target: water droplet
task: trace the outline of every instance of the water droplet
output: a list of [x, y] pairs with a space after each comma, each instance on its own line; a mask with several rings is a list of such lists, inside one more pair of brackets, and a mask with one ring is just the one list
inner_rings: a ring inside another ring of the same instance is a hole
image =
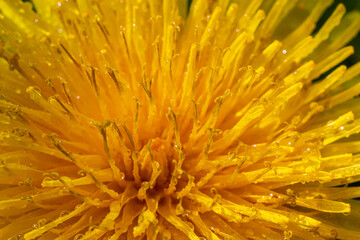
[[84, 234], [78, 234], [74, 236], [74, 240], [79, 240], [83, 238], [84, 236]]
[[62, 217], [67, 215], [71, 212], [67, 210], [65, 210], [60, 213], [60, 217]]
[[122, 171], [120, 174], [120, 177], [123, 181], [125, 179], [125, 175]]
[[60, 8], [62, 4], [61, 3], [61, 2], [59, 2], [57, 3]]
[[284, 238], [282, 239], [287, 240], [291, 239], [292, 235], [292, 231], [284, 231]]
[[16, 240], [24, 240], [24, 238], [23, 234], [17, 234], [15, 237]]
[[287, 54], [287, 50], [283, 50], [282, 52], [283, 54]]
[[39, 219], [37, 223], [38, 227], [40, 227], [44, 226], [47, 222], [47, 220], [45, 219], [40, 219], [40, 221]]

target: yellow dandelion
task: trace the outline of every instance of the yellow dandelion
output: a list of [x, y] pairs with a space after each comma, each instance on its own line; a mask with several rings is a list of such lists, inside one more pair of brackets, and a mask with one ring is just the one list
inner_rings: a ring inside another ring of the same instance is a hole
[[0, 239], [78, 240], [93, 239], [291, 239], [359, 239], [360, 204], [351, 198], [360, 197], [360, 187], [347, 187], [351, 183], [360, 181], [360, 122], [359, 85], [360, 63], [349, 68], [338, 65], [355, 51], [351, 46], [345, 46], [357, 33], [360, 27], [360, 13], [355, 11], [345, 15], [345, 6], [340, 4], [324, 24], [314, 33], [316, 23], [333, 0], [251, 0], [195, 0], [191, 2], [183, 0], [33, 0], [34, 4], [11, 0], [0, 0], [0, 93]]

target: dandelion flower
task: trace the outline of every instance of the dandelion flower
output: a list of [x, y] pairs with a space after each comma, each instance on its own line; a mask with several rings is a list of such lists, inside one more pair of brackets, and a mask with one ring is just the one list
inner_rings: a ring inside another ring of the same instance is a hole
[[111, 239], [359, 239], [360, 204], [351, 198], [360, 197], [360, 188], [346, 185], [360, 180], [360, 124], [359, 83], [360, 63], [348, 68], [339, 64], [354, 52], [353, 47], [345, 46], [357, 33], [360, 27], [360, 15], [357, 11], [346, 14], [344, 5], [340, 4], [319, 30], [314, 31], [317, 22], [332, 1], [240, 0], [194, 0], [190, 3], [180, 0], [117, 0], [101, 1], [79, 0], [33, 0], [34, 5], [18, 1], [2, 0], [0, 4], [0, 74], [0, 159], [0, 239]]

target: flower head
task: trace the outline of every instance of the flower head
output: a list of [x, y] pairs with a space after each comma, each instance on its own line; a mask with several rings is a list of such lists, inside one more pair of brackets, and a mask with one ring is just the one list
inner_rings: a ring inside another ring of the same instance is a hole
[[[341, 3], [321, 28], [314, 33], [315, 24], [332, 1], [291, 1], [281, 0], [225, 1], [193, 0], [188, 10], [187, 1], [163, 0], [118, 0], [100, 1], [80, 0], [48, 1], [34, 0], [35, 12], [29, 3], [7, 0], [0, 2], [0, 73], [0, 159], [0, 195], [0, 239], [282, 239], [355, 239], [360, 238], [355, 222], [359, 220], [358, 210], [348, 216], [351, 206], [360, 205], [353, 201], [343, 201], [360, 196], [360, 188], [346, 186], [360, 179], [358, 102], [360, 63], [351, 67], [337, 66], [353, 52], [353, 47], [344, 47], [360, 29], [360, 14], [356, 12], [345, 13], [345, 8]], [[343, 226], [348, 219], [354, 223]]]

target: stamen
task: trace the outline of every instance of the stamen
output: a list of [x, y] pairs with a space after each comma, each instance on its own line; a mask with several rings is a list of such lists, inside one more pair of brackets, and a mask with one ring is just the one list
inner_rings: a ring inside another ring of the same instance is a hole
[[81, 65], [71, 54], [61, 42], [60, 45], [62, 48], [73, 62], [79, 69], [81, 66]]
[[96, 75], [95, 71], [96, 69], [94, 67], [90, 66], [91, 70], [91, 75], [85, 70], [87, 76], [91, 84], [91, 85], [94, 89], [97, 96], [99, 95], [97, 82], [96, 81]]
[[171, 109], [170, 109], [167, 115], [167, 116], [169, 120], [169, 121], [173, 121], [174, 126], [175, 140], [175, 148], [179, 150], [183, 149], [182, 148], [181, 140], [180, 139], [180, 135], [177, 122], [176, 115]]
[[120, 184], [123, 180], [124, 172], [123, 174], [117, 166], [113, 158], [111, 156], [109, 148], [106, 134], [106, 130], [109, 125], [110, 127], [111, 122], [109, 121], [105, 121], [99, 124], [96, 124], [96, 126], [100, 132], [103, 138], [104, 146], [104, 150], [105, 152], [110, 166], [113, 171], [114, 176], [118, 183]]
[[40, 236], [50, 230], [56, 227], [60, 224], [76, 216], [77, 216], [90, 207], [91, 206], [85, 203], [79, 207], [74, 209], [73, 211], [68, 214], [64, 216], [62, 216], [48, 223], [42, 227], [40, 228], [35, 229], [29, 232], [24, 235], [24, 239], [27, 240], [34, 239]]
[[30, 79], [23, 69], [20, 67], [19, 62], [20, 56], [18, 54], [14, 54], [9, 60], [8, 58], [9, 68], [11, 71], [16, 70], [26, 79]]
[[125, 47], [128, 58], [130, 63], [132, 62], [130, 53], [126, 38], [126, 37], [123, 31], [121, 31], [120, 34], [121, 35], [124, 42]]
[[52, 144], [63, 154], [68, 158], [75, 163], [77, 163], [77, 162], [71, 153], [64, 150], [64, 148], [60, 145], [59, 141], [57, 141], [55, 140], [53, 135], [47, 135], [49, 139], [50, 139]]
[[199, 127], [198, 118], [197, 103], [193, 100], [192, 99], [193, 104], [194, 114], [193, 126], [192, 131], [192, 136], [196, 135], [197, 131]]
[[138, 218], [138, 226], [135, 226], [133, 230], [133, 233], [134, 237], [138, 237], [145, 232], [145, 231], [149, 226], [150, 224], [155, 222], [157, 221], [156, 217], [153, 212], [151, 212], [148, 208], [147, 210], [142, 212]]
[[241, 168], [245, 162], [246, 161], [249, 148], [249, 146], [247, 145], [245, 145], [245, 151], [243, 159], [239, 158], [240, 157], [234, 156], [234, 157], [239, 160], [237, 165], [236, 168], [232, 174], [231, 179], [230, 177], [230, 181], [231, 183], [239, 172]]
[[133, 168], [133, 176], [136, 184], [140, 184], [141, 182], [141, 178], [139, 173], [138, 158], [136, 148], [135, 149], [135, 144], [132, 137], [130, 132], [126, 126], [124, 122], [123, 125], [122, 125], [127, 135], [132, 147], [132, 152]]
[[60, 99], [59, 101], [59, 97], [60, 96], [56, 95], [50, 98], [55, 99], [57, 103], [61, 106], [70, 117], [72, 119], [74, 119], [74, 115], [72, 113], [64, 104]]
[[100, 22], [98, 18], [96, 20], [97, 25], [101, 31], [106, 41], [110, 47], [112, 47], [111, 42], [110, 44], [109, 38], [108, 36], [110, 35], [108, 31], [106, 30], [105, 26], [103, 26]]
[[156, 183], [156, 180], [163, 170], [159, 169], [160, 166], [158, 162], [156, 161], [155, 160], [151, 149], [151, 145], [152, 141], [150, 140], [147, 147], [149, 152], [150, 157], [152, 165], [152, 172], [149, 183], [150, 187], [152, 190]]
[[63, 82], [61, 83], [63, 91], [68, 101], [68, 102], [71, 106], [73, 105], [69, 94], [69, 90], [68, 90], [66, 82]]
[[30, 69], [31, 67], [44, 81], [46, 78], [36, 66], [32, 64], [28, 64], [30, 65]]
[[146, 73], [145, 69], [145, 65], [143, 65], [141, 81], [140, 80], [140, 84], [143, 88], [150, 100], [151, 102], [152, 100], [152, 95], [151, 88], [152, 82], [152, 78], [149, 79], [149, 81], [147, 81]]
[[45, 81], [46, 85], [52, 89], [54, 93], [57, 93], [56, 89], [55, 89], [53, 84], [52, 83], [51, 79], [50, 78], [46, 78]]
[[208, 130], [210, 131], [210, 135], [206, 144], [206, 146], [204, 150], [204, 154], [207, 156], [209, 152], [211, 144], [213, 141], [213, 137], [216, 136], [217, 136], [223, 132], [219, 129], [215, 129], [209, 128]]
[[114, 70], [108, 67], [106, 68], [108, 75], [109, 73], [109, 75], [113, 80], [116, 86], [118, 92], [120, 95], [121, 91], [120, 84], [115, 75]]
[[181, 199], [187, 195], [195, 186], [194, 180], [195, 182], [195, 178], [196, 177], [192, 176], [185, 171], [183, 171], [188, 178], [188, 182], [186, 186], [180, 191], [176, 193], [176, 197], [179, 199]]
[[100, 225], [92, 229], [89, 228], [89, 231], [80, 239], [96, 239], [100, 236], [109, 231], [114, 229], [115, 227], [115, 221], [118, 217], [122, 208], [122, 207], [119, 201], [112, 201], [110, 205], [110, 211], [105, 217], [100, 224]]
[[114, 199], [118, 199], [120, 198], [119, 194], [115, 191], [111, 189], [110, 189], [106, 186], [99, 180], [96, 178], [95, 177], [91, 171], [88, 171], [87, 173], [93, 180], [97, 187], [103, 191], [103, 192], [107, 193], [110, 197]]

